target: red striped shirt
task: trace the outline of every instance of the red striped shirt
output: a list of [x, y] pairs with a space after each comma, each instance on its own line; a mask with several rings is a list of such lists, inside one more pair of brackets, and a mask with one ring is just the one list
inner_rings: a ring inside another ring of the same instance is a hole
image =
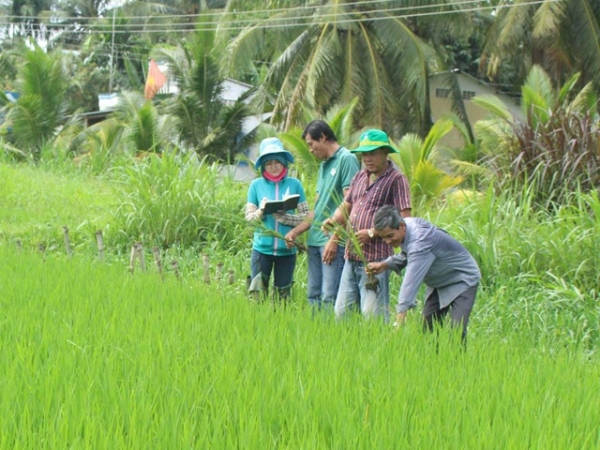
[[[388, 160], [388, 167], [373, 183], [369, 182], [370, 173], [365, 169], [358, 172], [353, 179], [350, 185], [346, 200], [351, 204], [350, 223], [354, 232], [373, 227], [373, 221], [375, 214], [382, 206], [389, 205], [395, 206], [400, 211], [411, 208], [409, 184], [405, 176], [391, 165]], [[387, 258], [393, 254], [393, 248], [380, 238], [374, 238], [361, 249], [368, 263]], [[346, 245], [345, 259], [360, 260], [357, 254], [353, 251], [351, 242]]]

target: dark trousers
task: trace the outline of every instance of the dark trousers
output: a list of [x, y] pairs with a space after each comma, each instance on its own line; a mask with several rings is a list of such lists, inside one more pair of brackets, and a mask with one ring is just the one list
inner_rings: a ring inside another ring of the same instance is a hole
[[424, 330], [429, 331], [434, 331], [434, 324], [440, 326], [447, 313], [451, 311], [451, 322], [453, 327], [458, 327], [462, 326], [462, 332], [461, 336], [463, 343], [466, 343], [467, 327], [470, 315], [475, 301], [478, 285], [467, 289], [454, 299], [449, 305], [444, 308], [440, 308], [438, 291], [434, 289], [425, 302], [423, 312]]
[[266, 286], [268, 286], [271, 275], [274, 272], [274, 279], [273, 283], [276, 289], [281, 290], [288, 289], [292, 286], [293, 277], [296, 261], [296, 254], [281, 256], [267, 255], [253, 250], [251, 259], [252, 279], [261, 272]]

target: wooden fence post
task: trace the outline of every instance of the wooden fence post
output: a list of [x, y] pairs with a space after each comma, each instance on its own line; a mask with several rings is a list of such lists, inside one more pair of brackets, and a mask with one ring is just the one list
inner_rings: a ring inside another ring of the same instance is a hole
[[229, 285], [233, 285], [235, 280], [234, 279], [234, 273], [233, 269], [229, 269], [228, 272], [228, 281]]
[[102, 232], [101, 230], [97, 230], [95, 234], [98, 250], [99, 259], [102, 261], [104, 260], [104, 245]]
[[204, 254], [203, 257], [204, 278], [204, 282], [207, 284], [210, 284], [210, 258], [208, 254]]
[[63, 228], [65, 244], [66, 252], [67, 256], [71, 257], [72, 255], [72, 253], [70, 245], [69, 234], [69, 230], [67, 226], [65, 225]]
[[181, 279], [181, 278], [177, 261], [176, 260], [172, 260], [171, 263], [171, 267], [178, 281], [182, 280]]
[[41, 241], [38, 245], [38, 250], [39, 252], [43, 257], [44, 262], [46, 259], [46, 245], [42, 242]]
[[20, 254], [22, 251], [22, 243], [20, 239], [17, 239], [16, 242], [17, 249]]
[[153, 255], [157, 269], [161, 277], [162, 279], [163, 277], [163, 273], [162, 264], [159, 247], [155, 246], [152, 249]]
[[220, 282], [222, 279], [222, 275], [223, 271], [224, 263], [221, 262], [217, 264], [216, 269], [216, 278], [217, 282]]
[[143, 245], [141, 241], [137, 241], [134, 245], [138, 260], [139, 260], [142, 272], [146, 270], [145, 259], [143, 248]]
[[133, 275], [135, 268], [135, 262], [137, 255], [136, 248], [135, 244], [133, 244], [131, 249], [130, 260], [129, 270]]

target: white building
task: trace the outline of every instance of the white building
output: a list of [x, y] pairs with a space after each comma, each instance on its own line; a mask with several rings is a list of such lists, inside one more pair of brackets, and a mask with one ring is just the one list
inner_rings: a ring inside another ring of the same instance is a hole
[[[246, 160], [255, 161], [258, 156], [258, 145], [253, 145], [244, 152], [245, 158], [241, 158], [236, 164], [228, 165], [223, 165], [223, 172], [233, 176], [236, 180], [250, 181], [257, 176], [252, 165]], [[226, 77], [222, 83], [222, 90], [220, 94], [221, 100], [228, 106], [232, 105], [250, 90], [253, 89], [251, 85]], [[167, 79], [163, 87], [159, 90], [158, 94], [166, 94], [175, 95], [179, 94], [180, 90], [177, 82], [169, 77], [169, 69], [167, 64], [157, 62], [159, 69], [165, 74]], [[98, 94], [99, 111], [107, 113], [115, 109], [119, 101], [119, 93]], [[270, 114], [264, 114], [246, 117], [242, 125], [243, 134], [248, 134], [255, 130], [262, 122], [270, 117]], [[252, 95], [244, 100], [247, 104], [251, 101]]]

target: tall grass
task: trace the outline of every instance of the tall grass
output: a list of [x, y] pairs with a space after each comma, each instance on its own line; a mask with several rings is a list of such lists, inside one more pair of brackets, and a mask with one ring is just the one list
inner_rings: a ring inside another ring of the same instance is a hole
[[486, 314], [494, 315], [506, 308], [512, 310], [511, 318], [497, 319], [504, 322], [493, 325], [504, 329], [537, 329], [545, 338], [547, 343], [568, 342], [595, 352], [600, 338], [598, 277], [600, 238], [600, 199], [595, 191], [587, 193], [580, 191], [565, 197], [566, 201], [560, 204], [548, 204], [545, 209], [536, 204], [537, 193], [534, 189], [515, 191], [507, 189], [498, 194], [491, 188], [482, 196], [474, 196], [462, 203], [448, 206], [430, 214], [430, 220], [446, 229], [465, 245], [477, 261], [482, 271], [484, 287], [493, 292], [493, 303], [486, 305], [478, 304]]
[[[540, 352], [532, 329], [474, 334], [465, 353], [442, 333], [438, 340], [421, 334], [419, 320], [411, 320], [398, 334], [374, 321], [351, 320], [339, 323], [322, 315], [313, 318], [308, 308], [274, 312], [269, 307], [249, 304], [235, 287], [178, 282], [168, 276], [163, 284], [158, 277], [143, 274], [132, 277], [117, 266], [105, 266], [82, 258], [69, 261], [51, 258], [44, 262], [37, 255], [21, 254], [0, 247], [2, 297], [0, 301], [0, 370], [3, 375], [0, 385], [0, 448], [408, 448], [515, 448], [582, 449], [599, 447], [600, 399], [596, 393], [600, 366], [596, 358], [586, 359], [574, 349]], [[485, 291], [478, 302], [486, 305], [494, 299]], [[473, 332], [485, 324], [472, 325]]]
[[159, 156], [151, 156], [130, 166], [124, 167], [119, 178], [121, 189], [121, 203], [115, 214], [115, 222], [126, 243], [136, 240], [142, 240], [166, 248], [176, 245], [184, 247], [197, 246], [220, 247], [233, 247], [239, 244], [245, 244], [251, 237], [250, 230], [244, 219], [243, 213], [245, 204], [247, 185], [219, 175], [218, 166], [199, 161], [195, 155], [182, 156], [167, 152]]

